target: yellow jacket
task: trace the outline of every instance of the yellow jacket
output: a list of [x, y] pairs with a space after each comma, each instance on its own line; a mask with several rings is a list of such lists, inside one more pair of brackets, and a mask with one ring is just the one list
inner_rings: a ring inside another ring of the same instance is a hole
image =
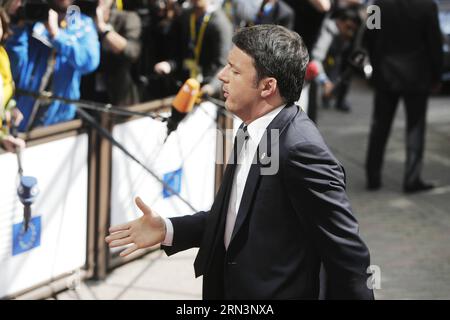
[[10, 63], [6, 50], [0, 45], [0, 75], [2, 79], [3, 86], [2, 87], [2, 99], [0, 107], [0, 110], [4, 110], [5, 107], [10, 98], [12, 97], [14, 89], [14, 84], [11, 72]]
[[1, 82], [0, 103], [0, 142], [4, 135], [8, 132], [8, 129], [3, 126], [4, 113], [7, 111], [6, 107], [12, 96], [14, 91], [14, 84], [11, 72], [10, 63], [6, 50], [0, 45], [0, 73], [1, 79], [0, 84]]

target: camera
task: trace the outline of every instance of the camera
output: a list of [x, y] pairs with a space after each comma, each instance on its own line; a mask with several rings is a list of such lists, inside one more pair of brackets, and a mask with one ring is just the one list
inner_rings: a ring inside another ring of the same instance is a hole
[[28, 22], [44, 21], [48, 19], [48, 13], [50, 6], [47, 0], [28, 0], [24, 1], [23, 5], [19, 8], [17, 13], [15, 17], [12, 17], [13, 21], [15, 20], [19, 21], [20, 20], [24, 20]]
[[[12, 17], [13, 22], [18, 22], [16, 21], [22, 20], [33, 23], [39, 21], [44, 21], [48, 20], [48, 12], [51, 7], [52, 9], [52, 0], [25, 0], [22, 5], [17, 12], [16, 16]], [[77, 0], [72, 4], [79, 7], [81, 12], [86, 15], [91, 17], [95, 17], [96, 13], [96, 9], [98, 5], [99, 0]]]

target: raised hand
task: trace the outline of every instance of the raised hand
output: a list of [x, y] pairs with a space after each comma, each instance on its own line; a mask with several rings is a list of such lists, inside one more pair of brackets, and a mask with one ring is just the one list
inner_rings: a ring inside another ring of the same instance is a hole
[[119, 254], [124, 257], [134, 252], [139, 249], [148, 248], [160, 243], [164, 240], [166, 233], [166, 228], [165, 223], [162, 217], [152, 210], [138, 197], [134, 200], [136, 204], [142, 212], [144, 216], [125, 224], [114, 226], [109, 229], [110, 235], [106, 237], [105, 241], [109, 244], [110, 248], [126, 246], [126, 245], [133, 244]]
[[54, 38], [56, 37], [59, 31], [58, 13], [55, 10], [51, 9], [50, 8], [48, 16], [48, 20], [45, 25], [51, 37]]

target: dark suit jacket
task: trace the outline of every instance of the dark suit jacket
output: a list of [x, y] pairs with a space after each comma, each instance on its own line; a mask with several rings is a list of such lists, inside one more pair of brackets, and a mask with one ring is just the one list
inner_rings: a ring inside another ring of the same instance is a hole
[[437, 12], [437, 6], [433, 0], [378, 0], [373, 3], [381, 8], [381, 29], [367, 30], [366, 39], [369, 52], [374, 71], [373, 75], [376, 86], [382, 89], [399, 92], [428, 93], [432, 85], [440, 80], [443, 60], [442, 49], [442, 41]]
[[224, 250], [224, 226], [233, 176], [230, 172], [231, 165], [227, 166], [222, 185], [209, 212], [201, 212], [191, 216], [171, 218], [174, 228], [173, 247], [162, 247], [168, 255], [193, 247], [201, 247], [194, 264], [196, 276], [203, 275], [203, 295], [205, 299], [317, 299], [319, 295], [319, 270], [322, 262], [327, 274], [327, 298], [346, 299], [373, 299], [373, 292], [366, 287], [367, 276], [366, 270], [370, 263], [369, 251], [358, 234], [358, 224], [352, 213], [345, 189], [345, 174], [342, 167], [329, 150], [315, 126], [298, 106], [292, 105], [283, 109], [271, 123], [267, 130], [278, 129], [281, 135], [277, 141], [271, 140], [266, 155], [274, 154], [274, 148], [279, 148], [279, 172], [274, 175], [261, 175], [262, 161], [252, 165], [247, 180], [232, 237], [227, 251]]
[[310, 53], [319, 35], [319, 32], [323, 21], [326, 15], [326, 13], [319, 12], [312, 6], [308, 0], [284, 0], [294, 11], [296, 16], [295, 20], [294, 31], [300, 34], [307, 47]]
[[[295, 13], [291, 7], [288, 4], [281, 0], [279, 0], [275, 5], [273, 9], [268, 16], [263, 16], [256, 20], [257, 24], [274, 24], [283, 26], [291, 30], [293, 30], [295, 22]], [[260, 11], [263, 9], [261, 7]]]
[[[231, 48], [232, 42], [231, 42], [233, 31], [232, 26], [230, 22], [223, 11], [220, 9], [214, 11], [206, 28], [199, 63], [202, 69], [204, 79], [203, 84], [210, 83], [217, 91], [221, 88], [221, 84], [216, 75], [227, 63], [228, 52]], [[170, 33], [170, 43], [169, 48], [170, 54], [170, 61], [172, 68], [175, 72], [178, 79], [182, 81], [186, 80], [189, 76], [189, 70], [183, 67], [183, 61], [187, 58], [193, 58], [193, 52], [190, 46], [190, 17], [193, 9], [186, 9], [175, 20]]]
[[[110, 49], [106, 48], [102, 40], [100, 65], [96, 72], [84, 77], [81, 86], [81, 92], [84, 99], [108, 103], [121, 106], [128, 106], [139, 102], [138, 87], [137, 89], [136, 80], [132, 72], [133, 64], [139, 59], [141, 52], [141, 22], [140, 18], [135, 12], [125, 11], [120, 11], [112, 9], [109, 23], [113, 26], [114, 30], [127, 40], [127, 44], [123, 52], [119, 54], [114, 54]], [[102, 92], [97, 92], [96, 87], [96, 80], [98, 73], [102, 74], [106, 91], [106, 95]]]

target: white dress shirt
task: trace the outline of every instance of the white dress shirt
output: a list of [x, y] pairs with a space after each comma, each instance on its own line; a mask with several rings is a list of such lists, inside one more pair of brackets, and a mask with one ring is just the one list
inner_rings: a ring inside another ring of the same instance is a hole
[[[283, 108], [286, 105], [282, 105], [247, 125], [247, 130], [249, 137], [244, 144], [238, 158], [236, 170], [235, 169], [234, 181], [231, 192], [226, 220], [224, 239], [224, 243], [226, 248], [228, 247], [234, 227], [235, 222], [239, 209], [248, 174], [258, 146], [263, 135], [268, 126]], [[171, 246], [173, 242], [173, 236], [174, 232], [172, 223], [168, 218], [164, 218], [166, 225], [166, 236], [162, 244], [166, 246]]]

